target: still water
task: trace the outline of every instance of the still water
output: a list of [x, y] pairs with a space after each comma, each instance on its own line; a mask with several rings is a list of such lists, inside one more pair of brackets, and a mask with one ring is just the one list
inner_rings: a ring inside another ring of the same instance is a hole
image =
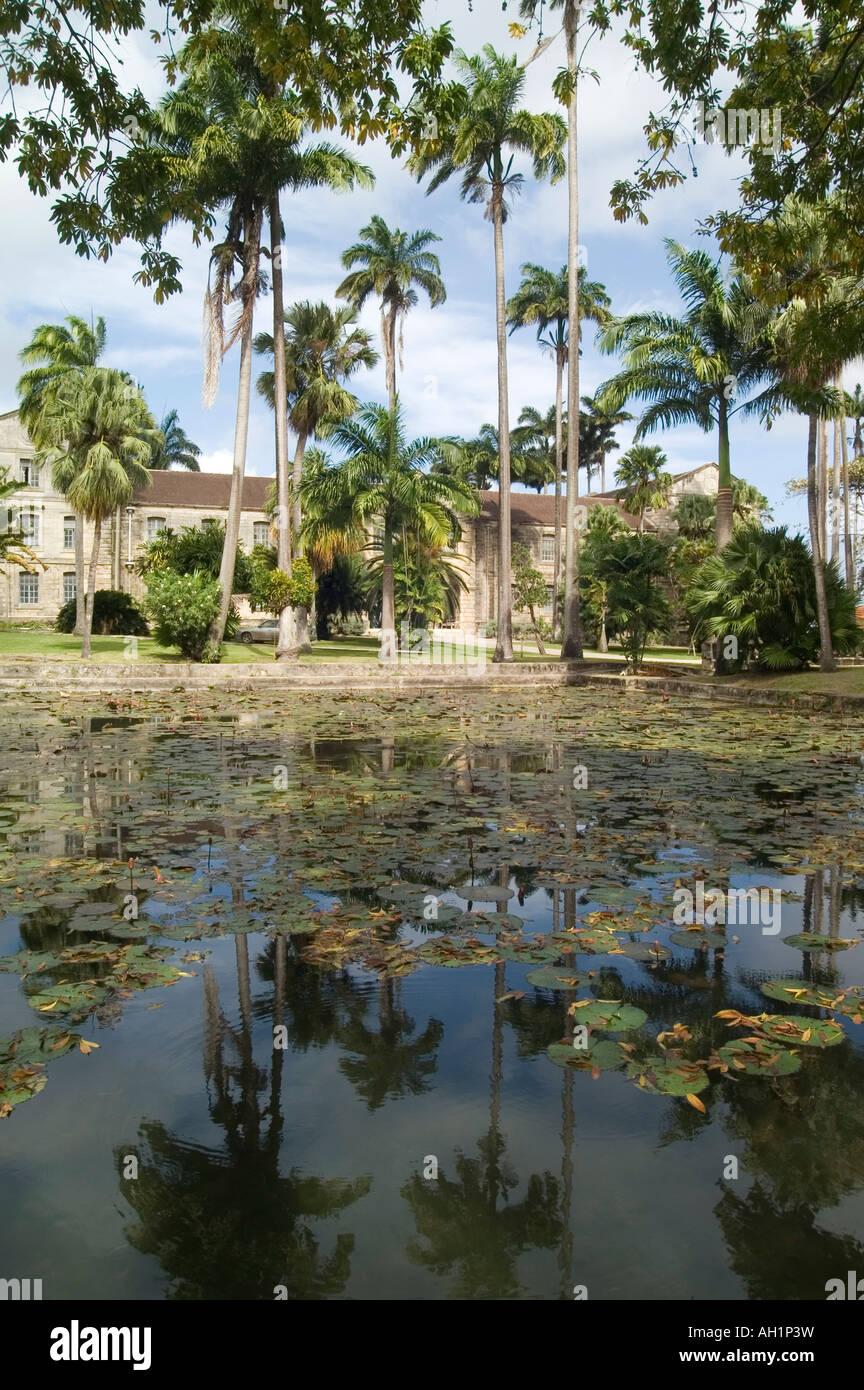
[[[864, 1267], [864, 1029], [861, 1019], [864, 951], [856, 946], [864, 897], [861, 735], [850, 718], [732, 710], [574, 690], [377, 696], [161, 694], [108, 704], [98, 697], [4, 698], [0, 750], [0, 1092], [10, 1112], [0, 1122], [0, 1276], [42, 1278], [45, 1299], [572, 1299], [581, 1286], [591, 1299], [824, 1299], [826, 1281]], [[706, 892], [759, 887], [777, 920], [740, 905], [736, 922], [687, 926], [672, 916], [697, 884]], [[751, 1036], [758, 1054], [744, 1067], [722, 1048]], [[762, 1015], [793, 1019], [791, 1034], [770, 1034]], [[588, 1052], [571, 1045], [585, 1005]], [[29, 1064], [16, 1070], [16, 1037], [25, 1029]]]

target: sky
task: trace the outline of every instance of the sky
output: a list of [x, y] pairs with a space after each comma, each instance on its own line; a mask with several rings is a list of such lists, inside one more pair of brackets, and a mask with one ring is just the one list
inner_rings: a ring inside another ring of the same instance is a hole
[[[314, 189], [283, 200], [285, 301], [334, 299], [334, 290], [344, 275], [340, 254], [374, 213], [406, 231], [427, 227], [436, 232], [447, 301], [433, 310], [422, 299], [405, 324], [404, 370], [397, 381], [409, 435], [454, 434], [472, 437], [484, 422], [497, 422], [497, 397], [492, 229], [480, 206], [460, 202], [456, 182], [429, 195], [379, 141], [357, 152], [376, 174], [374, 190], [339, 194]], [[202, 307], [209, 251], [195, 247], [182, 224], [172, 229], [166, 242], [182, 261], [183, 292], [156, 306], [151, 291], [132, 283], [140, 252], [131, 244], [117, 249], [108, 264], [84, 260], [58, 241], [50, 216], [50, 200], [32, 196], [13, 164], [0, 166], [3, 254], [0, 258], [0, 411], [15, 409], [18, 355], [36, 325], [72, 315], [106, 318], [108, 341], [105, 364], [126, 370], [141, 384], [154, 416], [176, 407], [183, 427], [202, 450], [202, 469], [230, 472], [239, 353], [235, 347], [223, 361], [218, 397], [210, 410], [202, 407]], [[713, 241], [697, 233], [700, 218], [734, 204], [745, 161], [701, 140], [691, 148], [699, 176], [653, 197], [647, 226], [613, 221], [608, 194], [614, 179], [630, 177], [645, 148], [643, 127], [651, 109], [661, 109], [667, 99], [656, 81], [635, 70], [633, 58], [614, 34], [591, 44], [585, 60], [600, 79], [582, 81], [580, 100], [580, 242], [589, 277], [606, 285], [616, 315], [652, 308], [676, 314], [682, 308], [666, 265], [664, 237], [717, 254]], [[803, 499], [785, 497], [785, 482], [806, 472], [806, 421], [790, 413], [766, 432], [758, 423], [732, 420], [732, 470], [768, 495], [775, 521], [803, 531], [806, 519]], [[526, 260], [558, 269], [567, 261], [567, 184], [536, 184], [526, 164], [524, 188], [504, 229], [507, 295], [515, 292]], [[487, 42], [526, 61], [535, 47], [536, 30], [520, 41], [509, 37], [508, 23], [516, 14], [498, 1], [428, 0], [424, 12], [430, 26], [450, 20], [457, 46], [472, 54]], [[525, 404], [545, 411], [554, 402], [554, 363], [537, 344], [533, 330], [521, 330], [508, 341], [511, 426]], [[650, 437], [667, 453], [667, 470], [676, 473], [716, 459], [716, 436], [685, 425]], [[144, 34], [124, 44], [125, 79], [155, 101], [164, 90], [157, 49]], [[533, 111], [560, 110], [551, 93], [551, 81], [564, 60], [561, 34], [527, 69], [524, 104]], [[246, 467], [249, 474], [274, 474], [273, 415], [263, 399], [253, 394]], [[595, 351], [591, 324], [584, 326], [580, 393], [590, 394], [616, 370], [616, 360]], [[352, 379], [360, 400], [386, 400], [383, 361]], [[272, 331], [272, 301], [263, 295], [256, 304], [256, 328]], [[360, 318], [380, 349], [378, 306], [370, 302]], [[864, 364], [856, 363], [846, 373], [847, 389], [864, 376]], [[621, 452], [632, 443], [633, 424], [617, 432]], [[546, 35], [554, 33], [556, 18], [547, 14]]]

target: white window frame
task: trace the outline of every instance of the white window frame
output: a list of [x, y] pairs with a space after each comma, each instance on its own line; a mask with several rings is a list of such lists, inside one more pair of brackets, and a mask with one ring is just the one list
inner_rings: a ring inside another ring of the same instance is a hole
[[[64, 516], [63, 521], [63, 550], [74, 550], [75, 544], [76, 518], [74, 516]], [[67, 537], [70, 533], [72, 538], [71, 543], [68, 542]]]
[[155, 539], [167, 526], [166, 517], [153, 515], [147, 517], [147, 541], [149, 542]]
[[74, 601], [76, 596], [76, 585], [77, 577], [75, 572], [64, 572], [62, 575], [62, 600], [64, 604]]
[[23, 487], [32, 488], [39, 488], [40, 471], [39, 467], [35, 465], [32, 458], [19, 458], [19, 482]]
[[[36, 606], [40, 603], [39, 586], [39, 575], [23, 571], [19, 575], [19, 605], [29, 607]], [[26, 591], [34, 596], [24, 597]]]
[[23, 542], [28, 546], [38, 548], [41, 544], [41, 513], [33, 507], [20, 507], [17, 521], [17, 529], [21, 531]]
[[554, 563], [554, 536], [542, 536], [540, 543], [540, 562], [548, 564]]
[[[257, 520], [253, 522], [253, 545], [267, 545], [269, 542], [269, 537], [270, 527], [268, 522]], [[263, 531], [263, 536], [259, 537], [259, 533]]]

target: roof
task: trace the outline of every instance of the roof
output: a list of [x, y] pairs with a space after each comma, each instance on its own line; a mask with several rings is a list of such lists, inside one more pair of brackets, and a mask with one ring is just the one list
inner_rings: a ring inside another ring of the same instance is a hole
[[[690, 469], [672, 475], [672, 484], [680, 483], [690, 479], [708, 469], [719, 470], [716, 462], [711, 461], [698, 465]], [[611, 498], [620, 496], [627, 492], [628, 488], [618, 488], [616, 489], [610, 489], [607, 495]]]
[[[135, 502], [146, 507], [179, 507], [218, 511], [227, 511], [231, 485], [231, 474], [196, 472], [181, 470], [154, 470], [151, 475], [153, 484], [135, 492]], [[268, 493], [275, 480], [271, 477], [246, 475], [243, 484], [242, 507], [244, 511], [264, 512]]]
[[[555, 517], [555, 495], [531, 493], [512, 493], [511, 495], [511, 526], [540, 525], [554, 527]], [[639, 527], [639, 520], [621, 507], [614, 495], [586, 494], [576, 499], [579, 506], [605, 505], [613, 508], [617, 511], [625, 525], [634, 530]], [[480, 493], [482, 505], [481, 517], [495, 524], [498, 518], [499, 495], [497, 491], [488, 490]], [[562, 498], [562, 521], [567, 499]], [[655, 529], [646, 518], [645, 529]]]

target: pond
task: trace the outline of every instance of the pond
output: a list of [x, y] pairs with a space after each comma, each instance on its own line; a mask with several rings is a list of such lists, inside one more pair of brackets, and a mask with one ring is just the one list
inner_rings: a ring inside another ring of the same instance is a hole
[[2, 1276], [42, 1278], [44, 1299], [824, 1299], [826, 1282], [864, 1264], [864, 954], [857, 941], [864, 896], [863, 738], [853, 717], [730, 708], [626, 694], [496, 689], [403, 695], [169, 692], [142, 697], [4, 696], [0, 749], [0, 1112]]

